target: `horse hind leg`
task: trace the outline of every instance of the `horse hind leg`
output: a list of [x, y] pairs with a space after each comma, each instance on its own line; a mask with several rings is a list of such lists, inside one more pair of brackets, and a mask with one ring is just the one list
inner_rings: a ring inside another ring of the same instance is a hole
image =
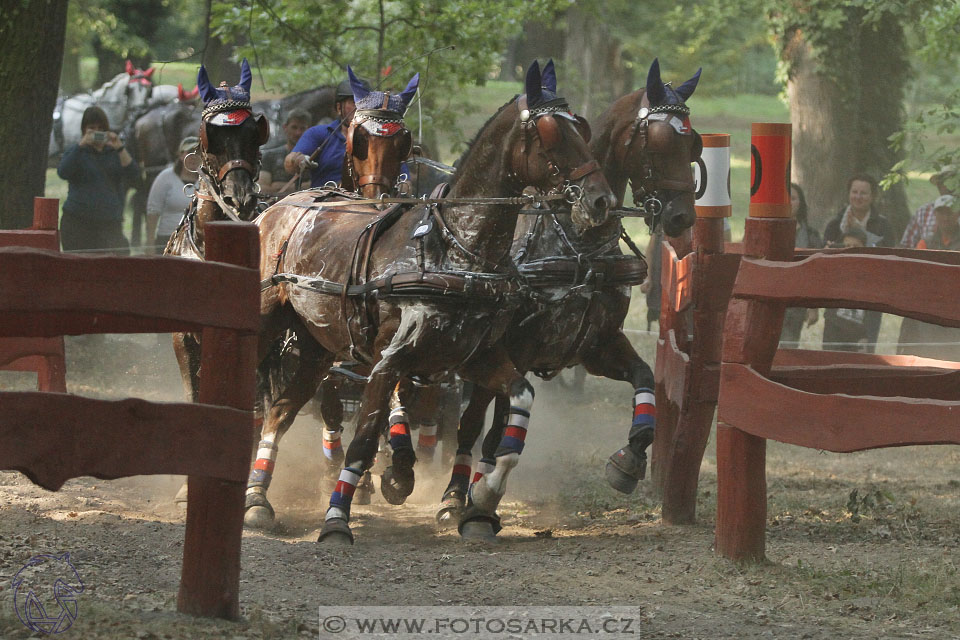
[[[261, 529], [269, 528], [274, 522], [275, 512], [267, 497], [267, 492], [271, 483], [280, 441], [293, 422], [298, 412], [316, 392], [323, 373], [329, 368], [332, 358], [304, 331], [299, 331], [298, 336], [299, 355], [293, 365], [289, 359], [282, 358], [278, 361], [265, 360], [270, 387], [280, 390], [273, 402], [264, 407], [264, 420], [255, 460], [249, 476], [246, 494], [244, 523], [247, 527]], [[284, 376], [284, 369], [295, 365], [295, 372], [288, 383]]]

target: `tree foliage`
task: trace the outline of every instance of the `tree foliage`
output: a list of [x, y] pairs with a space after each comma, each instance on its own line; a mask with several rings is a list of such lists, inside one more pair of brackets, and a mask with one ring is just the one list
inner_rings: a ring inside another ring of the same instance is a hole
[[343, 80], [348, 63], [357, 73], [384, 87], [400, 88], [415, 71], [421, 72], [421, 98], [433, 106], [423, 118], [449, 131], [454, 125], [456, 88], [468, 84], [483, 84], [497, 69], [505, 42], [520, 31], [524, 19], [532, 15], [549, 15], [567, 0], [466, 0], [455, 2], [444, 0], [330, 0], [319, 4], [310, 0], [248, 0], [244, 2], [214, 2], [213, 22], [217, 36], [237, 46], [238, 53], [254, 61], [261, 70], [268, 68], [278, 70], [261, 78], [271, 89], [298, 90], [326, 83], [333, 84]]

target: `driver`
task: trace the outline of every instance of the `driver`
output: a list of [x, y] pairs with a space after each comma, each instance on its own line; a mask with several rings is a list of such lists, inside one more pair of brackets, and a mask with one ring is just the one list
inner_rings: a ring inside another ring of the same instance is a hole
[[[284, 169], [293, 176], [310, 168], [310, 187], [320, 187], [328, 182], [341, 183], [344, 154], [346, 150], [346, 135], [356, 110], [352, 88], [349, 79], [345, 79], [337, 86], [335, 107], [338, 119], [330, 123], [313, 126], [305, 131], [289, 154], [284, 158]], [[369, 91], [371, 87], [366, 80], [360, 79], [362, 86]], [[319, 150], [311, 161], [311, 156]]]

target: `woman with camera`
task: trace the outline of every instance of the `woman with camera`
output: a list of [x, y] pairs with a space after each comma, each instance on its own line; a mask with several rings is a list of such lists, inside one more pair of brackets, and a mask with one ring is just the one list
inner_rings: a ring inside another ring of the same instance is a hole
[[101, 108], [93, 106], [84, 111], [81, 122], [82, 136], [78, 144], [66, 149], [58, 167], [58, 175], [68, 182], [68, 194], [64, 203], [60, 229], [64, 251], [101, 250], [125, 254], [129, 254], [129, 243], [122, 230], [122, 220], [127, 184], [138, 180], [139, 168], [124, 146], [123, 142], [115, 132], [110, 131], [107, 116]]

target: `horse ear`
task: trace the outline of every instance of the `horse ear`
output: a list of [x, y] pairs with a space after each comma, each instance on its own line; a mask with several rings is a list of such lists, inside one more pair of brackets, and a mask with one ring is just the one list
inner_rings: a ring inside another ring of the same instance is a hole
[[525, 82], [525, 91], [527, 98], [527, 104], [532, 107], [542, 99], [542, 80], [540, 68], [538, 61], [534, 60], [528, 69]]
[[143, 75], [144, 77], [145, 78], [149, 80], [154, 72], [156, 68], [150, 67], [145, 71]]
[[404, 107], [408, 106], [416, 94], [419, 84], [419, 73], [416, 73], [410, 80], [403, 92], [401, 92], [400, 96], [403, 102]]
[[241, 65], [241, 73], [239, 86], [249, 93], [252, 83], [252, 75], [249, 64], [246, 58], [243, 58]]
[[348, 75], [355, 102], [359, 102], [371, 92], [363, 87], [362, 83], [353, 72], [351, 66], [347, 66]]
[[125, 71], [128, 75], [133, 76], [135, 72], [135, 69], [131, 61], [132, 60], [127, 59], [125, 63]]
[[697, 71], [692, 78], [685, 82], [675, 89], [676, 93], [685, 101], [693, 94], [698, 84], [702, 70], [701, 66]]
[[646, 95], [651, 106], [659, 105], [666, 99], [666, 92], [661, 77], [660, 68], [658, 58], [655, 58], [649, 69], [646, 86]]
[[554, 62], [551, 58], [544, 67], [543, 69], [541, 81], [541, 86], [549, 91], [553, 92], [555, 95], [557, 92], [557, 80], [555, 71]]
[[202, 64], [198, 73], [197, 86], [200, 92], [201, 97], [204, 102], [210, 102], [218, 98], [217, 90], [211, 85], [205, 68]]

